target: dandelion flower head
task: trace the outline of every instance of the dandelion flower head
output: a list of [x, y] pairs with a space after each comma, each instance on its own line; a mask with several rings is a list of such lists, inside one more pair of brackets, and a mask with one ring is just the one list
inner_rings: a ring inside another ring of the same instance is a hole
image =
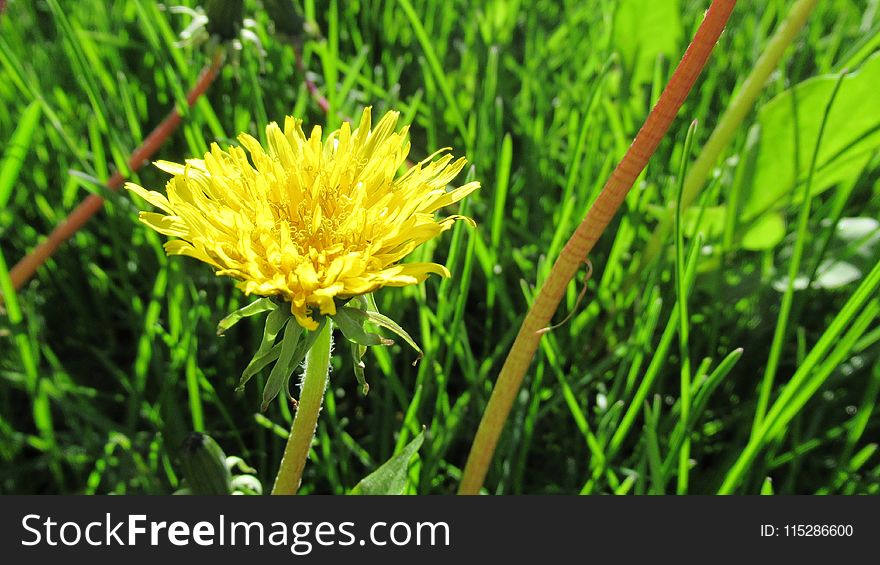
[[239, 288], [247, 294], [281, 298], [287, 302], [298, 323], [306, 329], [317, 329], [316, 312], [331, 316], [336, 313], [336, 300], [373, 292], [380, 287], [418, 284], [430, 274], [450, 275], [444, 266], [428, 262], [400, 262], [416, 248], [451, 227], [456, 220], [473, 221], [458, 214], [436, 219], [435, 211], [460, 200], [480, 186], [474, 181], [452, 189], [447, 188], [465, 166], [465, 158], [454, 159], [444, 148], [399, 175], [410, 149], [406, 126], [395, 132], [399, 114], [390, 111], [371, 129], [371, 109], [366, 107], [356, 130], [346, 122], [323, 141], [321, 126], [315, 126], [307, 138], [299, 120], [287, 116], [283, 129], [273, 122], [266, 127], [266, 147], [248, 133], [239, 135], [240, 146], [223, 151], [214, 143], [203, 159], [192, 159], [180, 164], [162, 161], [155, 164], [173, 177], [167, 182], [165, 195], [130, 183], [125, 186], [162, 212], [140, 212], [140, 220], [159, 233], [177, 238], [164, 244], [168, 255], [189, 255], [214, 267], [218, 274], [237, 278]]

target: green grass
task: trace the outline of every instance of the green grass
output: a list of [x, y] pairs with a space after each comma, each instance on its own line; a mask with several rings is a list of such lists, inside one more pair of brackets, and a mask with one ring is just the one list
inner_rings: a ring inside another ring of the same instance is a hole
[[[587, 297], [568, 322], [545, 336], [511, 416], [485, 486], [490, 493], [880, 493], [880, 416], [875, 408], [880, 388], [880, 241], [876, 220], [880, 215], [880, 102], [863, 96], [861, 105], [830, 109], [825, 98], [800, 90], [815, 121], [827, 116], [829, 126], [817, 151], [814, 124], [790, 120], [780, 135], [801, 136], [771, 163], [795, 180], [791, 186], [756, 186], [751, 180], [767, 178], [771, 99], [798, 104], [790, 89], [809, 79], [848, 70], [835, 104], [851, 104], [880, 43], [880, 13], [874, 0], [836, 0], [820, 3], [747, 117], [701, 196], [667, 237], [659, 260], [639, 271], [639, 259], [661, 215], [680, 198], [681, 177], [793, 1], [773, 0], [764, 3], [740, 2], [701, 80], [593, 255]], [[444, 2], [425, 0], [303, 1], [301, 5], [322, 35], [301, 38], [305, 65], [331, 106], [327, 117], [310, 97], [291, 48], [255, 1], [244, 2], [266, 55], [247, 42], [156, 156], [173, 162], [202, 154], [211, 142], [231, 143], [239, 130], [261, 137], [264, 123], [291, 114], [331, 128], [371, 104], [375, 115], [397, 108], [410, 123], [414, 160], [448, 145], [471, 161], [467, 173], [483, 185], [457, 209], [478, 221], [476, 231], [462, 224], [414, 256], [446, 263], [453, 277], [376, 293], [377, 305], [412, 334], [427, 356], [413, 368], [414, 352], [404, 343], [366, 353], [369, 396], [361, 396], [348, 355], [337, 354], [302, 492], [344, 494], [426, 428], [419, 460], [410, 470], [409, 493], [453, 493], [490, 390], [533, 294], [639, 127], [707, 7], [704, 0], [654, 0], [652, 19], [638, 0]], [[113, 1], [11, 1], [0, 21], [0, 182], [0, 282], [5, 300], [0, 325], [0, 493], [170, 493], [180, 485], [180, 446], [191, 431], [209, 432], [229, 455], [241, 456], [270, 488], [292, 419], [284, 400], [258, 413], [267, 370], [236, 394], [237, 380], [262, 339], [263, 319], [250, 317], [217, 338], [216, 323], [248, 300], [202, 263], [163, 255], [162, 238], [136, 222], [137, 207], [128, 194], [107, 193], [100, 185], [175, 104], [182, 108], [186, 92], [210, 57], [207, 48], [175, 44], [188, 19], [146, 0]], [[107, 206], [16, 295], [11, 292], [7, 271], [87, 194], [107, 194]], [[757, 193], [782, 191], [771, 211], [753, 218], [740, 213]], [[159, 190], [166, 175], [148, 166], [130, 179]], [[574, 310], [581, 280], [572, 283], [555, 321]], [[860, 117], [859, 128], [842, 125], [843, 115]], [[687, 151], [688, 124], [699, 121]]]

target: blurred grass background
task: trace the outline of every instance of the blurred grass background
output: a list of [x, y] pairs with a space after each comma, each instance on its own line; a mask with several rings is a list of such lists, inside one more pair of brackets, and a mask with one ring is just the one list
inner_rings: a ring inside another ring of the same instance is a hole
[[[495, 378], [536, 287], [637, 131], [709, 4], [702, 0], [487, 0], [483, 2], [416, 0], [301, 1], [303, 15], [319, 33], [300, 37], [306, 70], [330, 103], [326, 116], [308, 94], [289, 39], [279, 34], [261, 2], [247, 0], [244, 8], [262, 47], [245, 41], [155, 158], [177, 161], [204, 153], [212, 141], [228, 145], [241, 130], [261, 137], [264, 124], [290, 114], [332, 128], [364, 106], [400, 110], [411, 127], [414, 160], [448, 145], [468, 159], [483, 188], [460, 208], [479, 222], [476, 231], [461, 225], [415, 257], [446, 262], [453, 278], [377, 294], [378, 306], [408, 329], [428, 355], [416, 366], [405, 344], [367, 354], [368, 397], [360, 396], [347, 356], [337, 356], [302, 492], [344, 493], [427, 426], [425, 442], [410, 477], [413, 493], [452, 493]], [[190, 431], [209, 432], [228, 454], [242, 456], [269, 486], [280, 458], [292, 414], [282, 400], [258, 414], [263, 375], [242, 394], [232, 390], [261, 337], [261, 320], [247, 320], [218, 339], [215, 324], [247, 299], [199, 262], [163, 256], [162, 238], [135, 222], [139, 203], [101, 185], [174, 105], [180, 105], [210, 55], [205, 47], [176, 44], [191, 18], [148, 0], [11, 0], [0, 22], [0, 139], [16, 139], [24, 158], [16, 181], [0, 192], [1, 276], [90, 192], [107, 196], [107, 207], [64, 247], [15, 298], [7, 292], [0, 330], [0, 493], [169, 493], [179, 486], [179, 448]], [[880, 385], [876, 283], [862, 287], [868, 294], [849, 333], [826, 329], [880, 257], [880, 107], [879, 20], [877, 0], [832, 0], [821, 3], [768, 84], [683, 227], [706, 236], [692, 254], [695, 273], [688, 303], [688, 353], [694, 369], [689, 493], [715, 493], [749, 439], [794, 244], [804, 243], [803, 275], [792, 282], [795, 289], [772, 396], [789, 415], [749, 466], [739, 493], [878, 493], [880, 489], [880, 418], [874, 410]], [[682, 438], [677, 331], [674, 234], [659, 261], [640, 271], [638, 261], [661, 211], [674, 201], [680, 162], [694, 157], [792, 1], [740, 2], [718, 48], [670, 133], [590, 259], [595, 269], [586, 299], [570, 321], [546, 336], [508, 423], [486, 486], [490, 493], [653, 493], [674, 491]], [[807, 229], [797, 230], [799, 199], [816, 142], [814, 122], [827, 110], [828, 88], [842, 69], [850, 70], [828, 123], [828, 143], [817, 168]], [[824, 334], [832, 349], [801, 388], [784, 390]], [[129, 178], [160, 190], [166, 176], [149, 165]], [[574, 309], [580, 281], [573, 283], [556, 319]], [[699, 120], [690, 156], [682, 154], [690, 121]]]

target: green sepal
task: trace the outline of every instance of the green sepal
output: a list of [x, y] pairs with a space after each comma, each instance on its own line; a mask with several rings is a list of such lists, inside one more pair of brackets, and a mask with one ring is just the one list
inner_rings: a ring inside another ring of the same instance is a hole
[[350, 313], [361, 325], [366, 321], [393, 332], [400, 337], [414, 349], [418, 354], [418, 358], [413, 362], [413, 366], [424, 356], [423, 352], [411, 336], [398, 324], [393, 320], [376, 311], [365, 310], [349, 309], [354, 311]]
[[[307, 331], [294, 322], [287, 325], [280, 347], [280, 354], [271, 372], [263, 391], [263, 397], [260, 411], [266, 411], [269, 405], [278, 395], [282, 389], [286, 391], [288, 397], [291, 398], [288, 388], [289, 379], [297, 367], [303, 360], [314, 343], [326, 320], [322, 319], [316, 331]], [[305, 339], [301, 338], [305, 331]]]
[[363, 357], [368, 346], [385, 345], [393, 345], [393, 341], [365, 329], [365, 324], [370, 324], [390, 330], [399, 336], [418, 352], [419, 356], [412, 365], [415, 365], [423, 356], [423, 352], [409, 334], [398, 324], [393, 320], [379, 313], [374, 300], [371, 295], [365, 295], [362, 300], [356, 297], [350, 300], [347, 305], [337, 304], [336, 313], [333, 319], [336, 325], [342, 332], [345, 338], [350, 342], [352, 359], [354, 373], [364, 395], [368, 394], [369, 388], [365, 375]]
[[369, 385], [366, 380], [365, 371], [365, 364], [362, 360], [367, 348], [364, 346], [351, 342], [350, 345], [354, 372], [357, 380], [361, 388], [362, 394], [366, 396], [369, 391]]
[[281, 352], [281, 342], [271, 347], [271, 349], [264, 353], [258, 353], [250, 362], [243, 373], [242, 381], [234, 390], [239, 391], [243, 390], [245, 384], [251, 377], [259, 372], [272, 363], [277, 361]]
[[368, 332], [362, 327], [365, 320], [364, 311], [346, 306], [337, 308], [336, 314], [333, 318], [337, 326], [349, 341], [362, 346], [393, 345], [393, 341], [373, 333]]
[[243, 318], [253, 316], [263, 312], [275, 310], [279, 306], [269, 298], [261, 298], [231, 313], [225, 317], [218, 323], [217, 330], [217, 335], [221, 336], [230, 328]]
[[293, 362], [303, 331], [302, 327], [294, 323], [286, 325], [281, 345], [280, 354], [274, 366], [264, 387], [261, 407], [261, 411], [265, 412], [269, 404], [287, 383], [296, 365]]
[[238, 386], [236, 388], [237, 391], [241, 391], [250, 378], [280, 356], [280, 345], [276, 346], [275, 341], [278, 335], [287, 323], [292, 317], [290, 313], [284, 308], [279, 307], [271, 311], [267, 317], [262, 341], [257, 351], [252, 359], [244, 370]]

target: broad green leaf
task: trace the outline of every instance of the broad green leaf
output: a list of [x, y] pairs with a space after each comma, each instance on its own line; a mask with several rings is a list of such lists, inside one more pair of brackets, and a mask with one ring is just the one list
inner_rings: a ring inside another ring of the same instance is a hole
[[619, 0], [614, 18], [612, 42], [615, 50], [620, 54], [627, 68], [632, 69], [634, 82], [639, 83], [651, 82], [657, 57], [663, 55], [668, 60], [676, 60], [680, 55], [683, 34], [680, 15], [681, 9], [679, 0]]
[[[710, 241], [718, 238], [722, 235], [726, 219], [727, 210], [726, 206], [698, 206], [694, 205], [686, 209], [682, 217], [682, 229], [687, 237], [701, 232], [705, 240]], [[666, 207], [654, 205], [647, 208], [650, 214], [658, 220], [666, 215], [670, 209]]]
[[279, 307], [270, 299], [268, 298], [261, 298], [226, 316], [218, 323], [217, 332], [218, 336], [222, 335], [231, 327], [243, 318], [253, 316], [267, 311], [271, 311]]
[[[770, 211], [747, 223], [740, 225], [733, 239], [733, 247], [756, 251], [768, 249], [772, 249], [782, 241], [786, 233], [786, 226], [785, 219], [782, 213], [775, 211]], [[710, 206], [706, 207], [692, 206], [686, 210], [683, 216], [683, 227], [685, 234], [690, 235], [697, 233], [702, 233], [708, 241], [720, 241], [727, 221], [728, 208], [724, 206]], [[661, 207], [656, 207], [660, 214], [665, 209]]]
[[781, 242], [785, 236], [786, 232], [786, 225], [784, 216], [778, 212], [770, 212], [762, 215], [753, 223], [749, 227], [744, 234], [741, 241], [742, 247], [748, 250], [758, 251], [771, 249]]
[[269, 363], [277, 359], [280, 354], [280, 344], [277, 355], [273, 350], [275, 346], [275, 341], [277, 336], [291, 318], [290, 313], [284, 308], [277, 308], [269, 313], [266, 320], [262, 341], [257, 351], [252, 359], [244, 370], [236, 390], [242, 390], [249, 379], [263, 368]]
[[726, 216], [726, 207], [718, 206], [705, 207], [693, 206], [684, 211], [682, 223], [685, 234], [689, 235], [697, 233], [702, 233], [708, 241], [720, 237], [723, 232]]
[[377, 469], [358, 483], [352, 490], [350, 494], [363, 495], [400, 495], [404, 493], [407, 483], [407, 476], [410, 462], [422, 445], [424, 437], [424, 431], [422, 431], [396, 455], [391, 458]]
[[[762, 130], [752, 187], [744, 208], [744, 219], [754, 218], [769, 209], [786, 205], [793, 194], [795, 205], [801, 190], [793, 191], [806, 180], [811, 156], [814, 151], [823, 115], [839, 77], [837, 74], [811, 78], [772, 99], [760, 110], [758, 120]], [[880, 89], [880, 55], [871, 58], [857, 71], [845, 77], [828, 116], [828, 121], [819, 152], [812, 193], [816, 195], [836, 184], [859, 173], [867, 161], [867, 156], [880, 146], [880, 102], [877, 94]]]

